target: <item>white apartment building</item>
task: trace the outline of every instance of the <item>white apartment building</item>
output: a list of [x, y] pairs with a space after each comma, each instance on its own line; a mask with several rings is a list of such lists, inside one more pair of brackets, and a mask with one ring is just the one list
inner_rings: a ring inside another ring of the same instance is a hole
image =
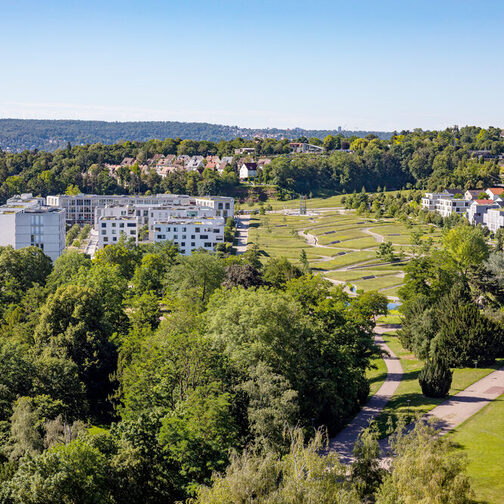
[[224, 217], [225, 219], [229, 217], [234, 217], [234, 198], [230, 197], [218, 196], [207, 196], [203, 197], [195, 197], [195, 205], [202, 207], [210, 208], [215, 210], [215, 216], [220, 217]]
[[489, 199], [483, 200], [473, 200], [470, 205], [467, 211], [467, 218], [471, 224], [475, 225], [480, 224], [484, 225], [484, 217], [488, 210], [492, 208], [500, 208], [499, 204]]
[[39, 248], [54, 261], [61, 255], [65, 247], [66, 224], [65, 213], [63, 209], [48, 207], [36, 204], [20, 205], [15, 197], [8, 200], [15, 203], [0, 206], [0, 247], [9, 245], [16, 249], [20, 249], [29, 246], [35, 246]]
[[491, 232], [495, 233], [499, 228], [504, 228], [504, 209], [500, 208], [492, 208], [487, 211], [483, 218], [484, 223], [488, 228]]
[[224, 243], [224, 233], [225, 219], [222, 217], [211, 217], [200, 219], [192, 219], [171, 217], [165, 221], [154, 222], [153, 242], [170, 241], [177, 245], [181, 254], [188, 255], [193, 251], [201, 248], [208, 251], [214, 251], [217, 244]]
[[438, 193], [426, 193], [422, 200], [421, 208], [430, 211], [436, 211], [436, 204], [440, 198], [441, 199], [451, 198], [451, 194], [446, 191]]
[[453, 214], [462, 215], [467, 212], [468, 209], [471, 202], [470, 200], [445, 198], [441, 198], [437, 200], [435, 210], [443, 217], [448, 217]]
[[185, 195], [162, 194], [147, 196], [123, 195], [106, 195], [81, 194], [77, 195], [65, 195], [47, 196], [47, 205], [66, 209], [67, 221], [70, 224], [93, 224], [96, 208], [114, 205], [135, 205], [156, 206], [164, 204], [179, 204], [181, 205], [194, 203], [194, 197]]
[[108, 216], [101, 216], [97, 222], [98, 240], [98, 248], [102, 248], [110, 244], [116, 244], [123, 235], [126, 240], [134, 239], [136, 245], [138, 242], [138, 233], [139, 227], [138, 218], [134, 216], [123, 216], [112, 215]]
[[66, 209], [67, 220], [68, 224], [94, 224], [97, 209], [109, 206], [138, 206], [136, 211], [141, 213], [136, 216], [143, 218], [143, 225], [148, 224], [148, 208], [166, 205], [183, 206], [203, 206], [215, 209], [218, 216], [234, 217], [234, 199], [229, 197], [208, 196], [202, 197], [195, 197], [186, 195], [160, 194], [148, 196], [116, 195], [92, 195], [81, 194], [74, 196], [65, 195], [47, 196], [47, 205]]

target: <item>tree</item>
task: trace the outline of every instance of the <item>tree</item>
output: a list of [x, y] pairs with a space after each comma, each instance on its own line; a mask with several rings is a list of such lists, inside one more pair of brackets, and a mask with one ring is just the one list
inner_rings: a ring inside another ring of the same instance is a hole
[[452, 373], [443, 359], [435, 356], [433, 359], [427, 361], [424, 367], [419, 374], [419, 382], [424, 396], [438, 398], [446, 397], [451, 387], [452, 379]]
[[79, 441], [74, 441], [67, 445], [58, 445], [34, 457], [27, 457], [21, 460], [19, 467], [11, 480], [4, 484], [0, 494], [0, 501], [15, 504], [59, 504], [63, 502], [85, 504], [113, 504], [111, 492], [107, 486], [109, 482], [109, 468], [106, 458], [97, 450]]
[[380, 259], [382, 259], [388, 262], [391, 262], [396, 260], [396, 259], [393, 246], [391, 242], [385, 241], [387, 242], [381, 242], [376, 253], [376, 257]]
[[386, 315], [388, 312], [388, 298], [384, 295], [376, 291], [367, 291], [359, 296], [355, 305], [356, 309], [361, 312], [365, 316], [371, 318], [372, 316], [375, 321], [377, 316], [382, 315]]
[[309, 263], [305, 249], [301, 249], [300, 257], [299, 261], [301, 265], [303, 272], [306, 274], [310, 273], [311, 271], [309, 264]]
[[238, 263], [234, 263], [226, 266], [224, 279], [222, 286], [228, 289], [239, 286], [246, 288], [255, 287], [259, 286], [263, 284], [261, 272], [251, 264], [247, 263], [242, 264]]
[[48, 347], [57, 355], [71, 359], [77, 366], [80, 380], [86, 385], [87, 396], [93, 411], [99, 415], [103, 415], [109, 408], [105, 401], [110, 389], [109, 375], [114, 370], [116, 353], [109, 339], [112, 330], [104, 316], [101, 297], [94, 291], [86, 287], [71, 285], [59, 287], [54, 294], [49, 295], [46, 303], [42, 308], [39, 322], [36, 328], [34, 337], [37, 347], [41, 350]]
[[176, 292], [180, 296], [192, 298], [203, 306], [207, 303], [210, 296], [214, 290], [218, 288], [223, 280], [225, 272], [223, 262], [216, 256], [203, 251], [198, 251], [189, 256], [182, 257], [179, 264], [173, 267], [168, 274], [167, 281], [168, 287]]
[[489, 249], [481, 229], [473, 226], [461, 224], [449, 230], [443, 239], [443, 244], [444, 248], [455, 263], [465, 275], [470, 266], [475, 266], [479, 265], [488, 258], [489, 253]]
[[423, 421], [417, 421], [412, 431], [405, 435], [400, 428], [394, 436], [392, 446], [395, 456], [392, 460], [392, 471], [386, 475], [383, 482], [376, 495], [376, 504], [385, 504], [431, 502], [462, 504], [470, 504], [472, 495], [469, 480], [465, 473], [466, 460], [462, 454], [456, 452], [453, 445], [444, 438], [439, 438], [435, 429]]
[[252, 366], [248, 372], [250, 379], [238, 387], [248, 394], [248, 421], [256, 443], [263, 446], [267, 450], [284, 451], [286, 446], [285, 432], [295, 427], [299, 416], [299, 409], [297, 401], [297, 392], [291, 388], [289, 382], [282, 376], [274, 373], [266, 364], [259, 362], [256, 366]]
[[185, 481], [189, 491], [193, 488], [195, 483], [207, 483], [213, 471], [223, 471], [227, 465], [229, 449], [236, 445], [237, 437], [237, 429], [234, 424], [231, 409], [232, 396], [228, 393], [219, 392], [217, 383], [213, 383], [206, 386], [197, 388], [190, 394], [186, 400], [177, 404], [176, 408], [163, 419], [159, 439], [168, 453], [168, 457], [180, 466], [182, 476]]
[[354, 461], [351, 468], [351, 479], [356, 488], [359, 493], [360, 497], [367, 500], [373, 496], [380, 485], [386, 472], [380, 465], [380, 449], [378, 441], [378, 433], [376, 427], [373, 425], [361, 431], [355, 444], [353, 449]]
[[296, 266], [291, 263], [284, 257], [276, 258], [274, 257], [269, 259], [264, 268], [263, 277], [265, 282], [277, 288], [281, 288], [288, 280], [302, 276], [302, 271]]
[[346, 478], [345, 469], [339, 462], [337, 454], [333, 452], [325, 453], [326, 440], [321, 431], [317, 431], [309, 443], [305, 445], [301, 428], [290, 432], [290, 451], [283, 457], [270, 452], [263, 454], [252, 451], [245, 451], [240, 455], [234, 455], [224, 474], [213, 474], [212, 487], [199, 487], [194, 504], [241, 504], [245, 502], [253, 502], [259, 504], [323, 503], [348, 504], [356, 504], [359, 500], [358, 494]]

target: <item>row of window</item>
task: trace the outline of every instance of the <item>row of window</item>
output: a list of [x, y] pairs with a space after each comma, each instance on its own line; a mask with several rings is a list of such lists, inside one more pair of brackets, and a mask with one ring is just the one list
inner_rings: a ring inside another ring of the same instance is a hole
[[[118, 223], [114, 222], [110, 222], [112, 228], [118, 227], [121, 228], [125, 228], [125, 224], [123, 222], [119, 223], [119, 226], [115, 225]], [[126, 227], [131, 228], [132, 228], [136, 227], [136, 223], [134, 222], [129, 222]], [[107, 227], [107, 223], [106, 222], [102, 222], [101, 226], [102, 228], [106, 228]]]

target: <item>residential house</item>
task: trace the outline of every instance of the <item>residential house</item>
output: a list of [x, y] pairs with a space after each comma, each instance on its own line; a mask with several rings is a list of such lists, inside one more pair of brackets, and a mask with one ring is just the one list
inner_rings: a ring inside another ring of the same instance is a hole
[[485, 191], [481, 189], [468, 189], [464, 194], [464, 198], [467, 200], [475, 200], [479, 199], [480, 194]]
[[251, 162], [244, 162], [240, 167], [239, 173], [239, 177], [242, 181], [243, 180], [255, 177], [257, 173], [257, 163]]
[[493, 200], [494, 201], [499, 201], [503, 199], [504, 197], [504, 188], [502, 187], [492, 187], [494, 188], [489, 188], [485, 191], [488, 195], [489, 199]]
[[202, 171], [204, 167], [204, 160], [203, 156], [192, 156], [187, 162], [185, 165], [186, 170], [189, 171], [196, 171], [200, 170]]
[[235, 155], [250, 154], [255, 154], [255, 148], [253, 147], [249, 147], [251, 148], [243, 148], [235, 149]]
[[470, 223], [474, 225], [480, 224], [483, 225], [484, 223], [484, 217], [488, 210], [492, 208], [500, 208], [499, 204], [489, 199], [478, 199], [476, 200], [472, 200], [467, 211], [467, 217]]
[[98, 218], [97, 226], [98, 228], [98, 247], [103, 248], [110, 244], [116, 244], [123, 235], [127, 240], [134, 239], [136, 245], [138, 242], [138, 233], [139, 227], [138, 218], [134, 216], [120, 215], [105, 215]]

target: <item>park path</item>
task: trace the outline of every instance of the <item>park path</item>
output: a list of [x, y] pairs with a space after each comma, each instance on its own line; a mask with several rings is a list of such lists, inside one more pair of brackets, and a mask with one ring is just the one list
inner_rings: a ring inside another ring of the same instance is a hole
[[236, 221], [237, 233], [236, 237], [237, 241], [236, 252], [237, 255], [245, 253], [247, 249], [248, 239], [249, 226], [250, 222], [250, 217], [251, 216], [247, 215], [236, 217]]
[[403, 373], [402, 367], [399, 360], [383, 340], [382, 335], [391, 329], [390, 327], [382, 326], [378, 326], [374, 328], [375, 338], [375, 342], [382, 350], [385, 353], [383, 359], [387, 368], [387, 376], [384, 382], [380, 388], [376, 393], [353, 419], [351, 423], [330, 440], [329, 447], [331, 451], [336, 451], [340, 457], [341, 462], [347, 464], [353, 460], [353, 447], [362, 429], [366, 428], [369, 424], [384, 408], [387, 403], [394, 394], [401, 380]]
[[446, 400], [428, 413], [427, 416], [434, 419], [437, 427], [442, 435], [452, 430], [468, 419], [492, 401], [496, 399], [504, 393], [504, 367], [501, 368], [489, 374], [462, 391]]

